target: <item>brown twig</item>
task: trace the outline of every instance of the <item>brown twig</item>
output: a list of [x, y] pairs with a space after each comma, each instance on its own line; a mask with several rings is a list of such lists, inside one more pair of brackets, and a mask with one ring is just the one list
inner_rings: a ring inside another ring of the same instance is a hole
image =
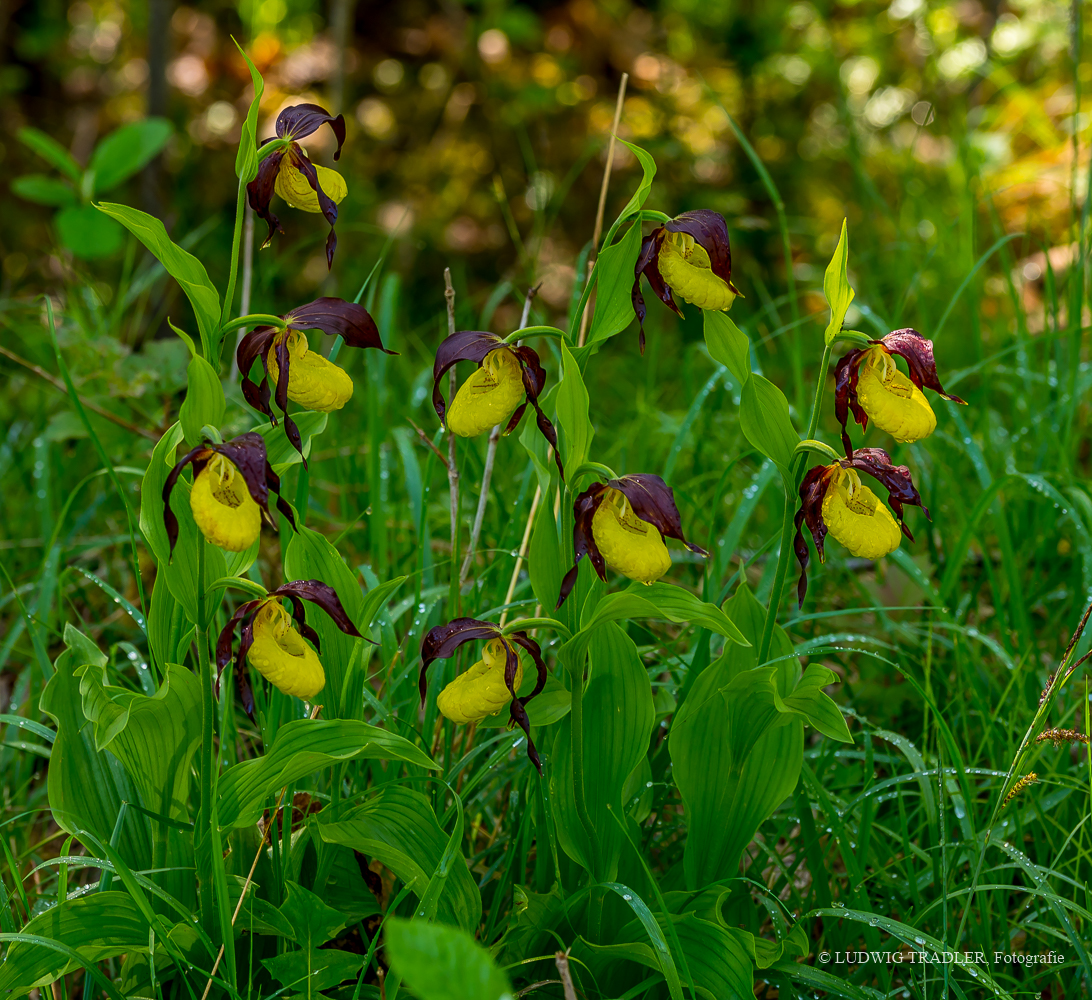
[[[81, 395], [77, 394], [80, 403], [86, 408], [130, 432], [144, 437], [152, 441], [159, 441], [159, 435], [131, 423], [108, 410], [94, 403]], [[40, 367], [8, 350], [0, 345], [0, 353], [20, 365], [31, 371], [67, 395], [69, 390], [63, 381]]]
[[447, 457], [441, 452], [427, 435], [425, 431], [421, 428], [411, 419], [407, 418], [409, 423], [414, 429], [422, 441], [439, 459], [446, 469], [450, 469]]
[[563, 987], [565, 1000], [577, 1000], [577, 994], [573, 983], [569, 966], [568, 953], [564, 951], [559, 951], [554, 954], [555, 961]]
[[[459, 475], [456, 457], [456, 439], [448, 424], [448, 457], [447, 468], [450, 497], [450, 529], [453, 558], [457, 551], [459, 499]], [[456, 332], [455, 315], [455, 292], [452, 282], [450, 268], [445, 268], [444, 273], [448, 328], [448, 336], [452, 335]], [[448, 408], [452, 405], [457, 388], [456, 368], [454, 364], [450, 370], [448, 384]]]
[[[591, 250], [587, 264], [588, 276], [590, 278], [602, 230], [608, 186], [613, 166], [617, 133], [623, 108], [624, 98], [629, 74], [623, 73], [620, 81], [610, 139], [593, 234]], [[591, 312], [591, 303], [590, 298], [582, 314], [578, 340], [578, 346], [584, 346]]]

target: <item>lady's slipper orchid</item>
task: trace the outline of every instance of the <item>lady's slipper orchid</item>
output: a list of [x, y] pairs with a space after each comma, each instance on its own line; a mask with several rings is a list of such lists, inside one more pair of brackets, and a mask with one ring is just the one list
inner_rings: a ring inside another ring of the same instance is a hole
[[[270, 403], [270, 382], [275, 390], [274, 400], [284, 416], [285, 431], [293, 446], [302, 454], [302, 443], [298, 429], [286, 412], [289, 399], [308, 409], [327, 412], [342, 408], [353, 394], [353, 382], [345, 371], [317, 353], [310, 351], [303, 331], [319, 330], [329, 335], [340, 335], [347, 346], [379, 349], [389, 354], [397, 353], [383, 347], [376, 324], [364, 307], [335, 297], [323, 297], [284, 314], [284, 328], [258, 327], [242, 338], [237, 349], [237, 364], [242, 377], [241, 389], [248, 403], [277, 423]], [[264, 374], [260, 385], [250, 379], [251, 366], [260, 358]]]
[[[836, 415], [842, 427], [842, 440], [848, 456], [853, 453], [846, 426], [850, 409], [858, 424], [864, 429], [870, 419], [882, 430], [903, 443], [917, 441], [931, 434], [936, 426], [936, 417], [922, 389], [930, 388], [944, 398], [957, 403], [965, 403], [959, 397], [945, 392], [937, 376], [932, 343], [912, 328], [892, 331], [881, 339], [871, 341], [872, 347], [852, 350], [839, 361], [836, 370]], [[908, 364], [909, 378], [897, 368], [893, 355], [903, 357]]]
[[[547, 673], [539, 645], [522, 630], [504, 635], [498, 625], [471, 618], [456, 618], [445, 625], [434, 627], [423, 638], [421, 651], [422, 665], [419, 677], [419, 688], [423, 704], [427, 691], [427, 670], [433, 661], [450, 657], [464, 643], [476, 640], [487, 640], [480, 660], [444, 687], [437, 699], [437, 708], [443, 716], [458, 724], [474, 723], [499, 712], [507, 703], [510, 707], [510, 722], [523, 728], [528, 740], [527, 756], [541, 774], [541, 762], [530, 735], [530, 723], [524, 706], [542, 691], [547, 679]], [[523, 678], [522, 667], [516, 645], [525, 650], [535, 663], [537, 674], [536, 685], [530, 694], [521, 698], [516, 695]]]
[[337, 242], [334, 226], [338, 216], [337, 206], [347, 194], [347, 185], [341, 175], [332, 169], [312, 163], [296, 140], [313, 134], [324, 124], [329, 124], [337, 140], [334, 160], [339, 160], [345, 137], [344, 115], [330, 116], [322, 107], [312, 104], [302, 104], [283, 109], [276, 119], [275, 128], [277, 139], [284, 140], [283, 147], [261, 160], [256, 178], [246, 185], [250, 207], [268, 224], [268, 234], [263, 247], [268, 246], [275, 232], [283, 232], [278, 219], [270, 210], [269, 205], [274, 191], [291, 206], [304, 211], [322, 214], [331, 227], [326, 243], [327, 267], [331, 267]]
[[[514, 430], [522, 417], [528, 403], [534, 408], [539, 429], [553, 448], [558, 468], [563, 478], [564, 473], [558, 453], [556, 431], [540, 407], [538, 400], [545, 386], [546, 374], [535, 351], [527, 346], [509, 346], [495, 334], [477, 331], [462, 331], [449, 336], [439, 345], [434, 363], [432, 401], [438, 417], [446, 422], [451, 432], [461, 437], [474, 437], [498, 425], [505, 425], [505, 435]], [[442, 377], [456, 363], [463, 360], [475, 362], [479, 367], [459, 388], [449, 407], [445, 403], [440, 386]]]
[[639, 341], [642, 354], [645, 346], [643, 327], [646, 308], [640, 285], [642, 273], [661, 301], [681, 317], [682, 313], [675, 300], [676, 295], [689, 303], [708, 310], [728, 310], [736, 297], [741, 294], [732, 283], [730, 242], [726, 222], [722, 216], [710, 210], [699, 209], [683, 213], [654, 230], [643, 239], [636, 265], [631, 298], [640, 326]]
[[[794, 550], [801, 568], [797, 597], [801, 607], [806, 594], [809, 554], [801, 525], [807, 525], [821, 561], [825, 561], [824, 541], [828, 531], [853, 555], [872, 560], [879, 559], [898, 548], [902, 534], [913, 542], [913, 536], [903, 520], [903, 505], [908, 504], [920, 507], [928, 518], [928, 512], [906, 466], [893, 466], [887, 452], [876, 448], [859, 448], [849, 457], [826, 466], [815, 466], [807, 472], [800, 486], [801, 505], [795, 516]], [[888, 503], [894, 511], [894, 516], [872, 491], [861, 482], [859, 472], [868, 473], [889, 491]]]
[[[316, 580], [287, 582], [266, 596], [239, 605], [218, 637], [216, 651], [218, 670], [222, 671], [232, 659], [234, 632], [241, 626], [241, 641], [235, 657], [234, 668], [237, 690], [244, 709], [253, 719], [254, 707], [253, 693], [243, 664], [245, 659], [281, 692], [307, 700], [312, 699], [325, 686], [325, 674], [318, 656], [320, 645], [317, 633], [306, 622], [302, 600], [318, 605], [344, 634], [364, 638], [349, 618], [334, 589]], [[282, 605], [282, 598], [291, 603], [291, 614]]]
[[193, 465], [194, 480], [190, 493], [190, 508], [196, 524], [208, 541], [228, 551], [241, 552], [249, 548], [259, 536], [262, 513], [273, 524], [268, 508], [269, 489], [278, 494], [277, 508], [295, 526], [292, 510], [280, 495], [280, 482], [267, 461], [264, 438], [256, 432], [248, 432], [224, 443], [216, 444], [206, 441], [186, 454], [171, 470], [162, 489], [163, 517], [172, 555], [179, 532], [178, 520], [170, 506], [170, 496], [183, 469], [188, 465]]
[[664, 536], [677, 539], [693, 552], [706, 556], [705, 550], [686, 541], [682, 532], [680, 515], [671, 490], [659, 476], [648, 474], [634, 474], [594, 484], [578, 495], [574, 503], [574, 527], [573, 531], [575, 562], [563, 579], [556, 608], [560, 608], [576, 583], [580, 560], [588, 554], [600, 579], [606, 581], [606, 566], [635, 581], [648, 585], [662, 577], [671, 566], [671, 559], [663, 540]]

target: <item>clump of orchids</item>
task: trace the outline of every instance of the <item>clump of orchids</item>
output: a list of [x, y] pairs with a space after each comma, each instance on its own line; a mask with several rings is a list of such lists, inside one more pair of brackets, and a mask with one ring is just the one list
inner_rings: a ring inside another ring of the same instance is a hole
[[[806, 524], [821, 561], [825, 559], [824, 542], [828, 532], [853, 555], [875, 561], [897, 549], [903, 535], [912, 541], [914, 536], [903, 520], [903, 505], [918, 506], [929, 517], [907, 466], [896, 466], [881, 448], [853, 448], [847, 427], [849, 413], [863, 429], [870, 421], [901, 443], [910, 443], [929, 436], [936, 428], [936, 416], [922, 389], [928, 388], [947, 400], [963, 404], [963, 400], [944, 391], [937, 374], [932, 343], [914, 329], [900, 329], [842, 356], [835, 369], [835, 404], [846, 457], [831, 464], [809, 468], [799, 488], [800, 506], [795, 515], [794, 550], [801, 569], [798, 585], [798, 601], [802, 605], [807, 589], [808, 549], [801, 530]], [[864, 473], [888, 489], [888, 502], [895, 516], [859, 476]], [[907, 362], [909, 376], [898, 369], [893, 356], [900, 356]]]

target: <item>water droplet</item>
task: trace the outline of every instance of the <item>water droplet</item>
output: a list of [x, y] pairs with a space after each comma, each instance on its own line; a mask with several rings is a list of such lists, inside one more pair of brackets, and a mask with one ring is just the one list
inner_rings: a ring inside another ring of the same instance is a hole
[[632, 899], [631, 895], [627, 894], [623, 894], [623, 899], [628, 902], [632, 900]]

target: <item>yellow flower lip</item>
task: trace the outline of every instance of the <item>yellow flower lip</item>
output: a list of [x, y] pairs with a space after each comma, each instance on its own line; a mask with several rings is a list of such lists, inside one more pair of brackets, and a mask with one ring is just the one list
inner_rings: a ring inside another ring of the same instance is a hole
[[663, 540], [664, 536], [675, 538], [693, 552], [705, 556], [706, 551], [687, 541], [682, 531], [681, 520], [672, 491], [659, 476], [648, 474], [630, 474], [591, 485], [578, 495], [574, 503], [574, 523], [573, 536], [575, 563], [562, 580], [556, 608], [560, 608], [576, 583], [580, 560], [587, 554], [599, 578], [606, 583], [606, 566], [610, 567], [628, 578], [647, 584], [655, 582], [670, 568], [671, 560]]
[[[435, 660], [451, 657], [466, 642], [486, 640], [481, 659], [443, 688], [437, 698], [437, 706], [442, 715], [459, 724], [473, 723], [498, 712], [508, 703], [511, 723], [521, 727], [527, 737], [527, 755], [541, 775], [541, 762], [531, 737], [530, 722], [524, 706], [541, 692], [547, 680], [547, 673], [539, 645], [523, 631], [514, 630], [507, 634], [494, 623], [472, 618], [457, 618], [445, 624], [431, 628], [422, 640], [419, 688], [422, 706], [427, 698], [427, 670]], [[538, 676], [532, 693], [523, 697], [515, 696], [522, 681], [522, 667], [517, 647], [531, 656]]]
[[[834, 464], [809, 468], [800, 486], [800, 505], [795, 517], [796, 530], [793, 545], [801, 570], [798, 586], [798, 603], [802, 606], [807, 588], [807, 569], [810, 557], [802, 529], [807, 525], [821, 562], [825, 560], [824, 541], [828, 531], [855, 556], [873, 560], [881, 558], [898, 548], [902, 534], [913, 542], [913, 536], [903, 519], [903, 509], [906, 504], [920, 507], [928, 519], [928, 513], [906, 467], [894, 465], [882, 449], [862, 448]], [[888, 503], [895, 516], [860, 479], [860, 472], [867, 473], [889, 490]]]
[[311, 411], [330, 412], [343, 408], [352, 396], [354, 388], [352, 379], [342, 368], [309, 349], [306, 336], [295, 330], [290, 330], [275, 339], [263, 360], [270, 381], [275, 389], [279, 386], [279, 366], [276, 350], [279, 343], [285, 343], [289, 357], [287, 398]]
[[498, 347], [487, 354], [479, 367], [459, 388], [447, 412], [447, 424], [451, 432], [461, 437], [474, 437], [498, 425], [506, 424], [524, 398], [525, 392], [522, 376], [522, 369], [516, 356], [509, 347]]
[[[945, 391], [937, 375], [932, 342], [911, 328], [892, 331], [879, 340], [871, 341], [871, 346], [850, 351], [839, 360], [835, 372], [836, 387], [835, 402], [836, 416], [842, 428], [842, 441], [848, 455], [853, 451], [847, 427], [850, 412], [863, 429], [870, 420], [901, 443], [917, 441], [931, 434], [936, 426], [936, 417], [922, 390], [928, 388], [949, 401], [964, 404], [964, 400]], [[894, 356], [904, 358], [909, 374], [903, 374], [895, 364]]]
[[513, 691], [518, 691], [522, 683], [523, 675], [522, 663], [517, 667], [510, 691], [505, 681], [505, 669], [509, 648], [498, 636], [486, 643], [482, 651], [482, 658], [444, 687], [437, 698], [437, 708], [443, 716], [456, 723], [467, 724], [480, 721], [488, 716], [496, 714], [513, 699]]
[[675, 296], [704, 309], [727, 311], [740, 293], [731, 281], [731, 256], [729, 235], [724, 217], [710, 210], [700, 209], [683, 213], [655, 229], [644, 238], [635, 268], [631, 297], [633, 307], [639, 321], [639, 345], [643, 354], [645, 341], [643, 326], [647, 311], [641, 289], [642, 274], [658, 298], [681, 317], [682, 313]]
[[276, 687], [286, 694], [309, 700], [319, 693], [325, 685], [325, 674], [317, 655], [292, 625], [292, 619], [277, 599], [265, 601], [255, 615], [252, 624], [252, 642], [246, 655], [248, 662]]

